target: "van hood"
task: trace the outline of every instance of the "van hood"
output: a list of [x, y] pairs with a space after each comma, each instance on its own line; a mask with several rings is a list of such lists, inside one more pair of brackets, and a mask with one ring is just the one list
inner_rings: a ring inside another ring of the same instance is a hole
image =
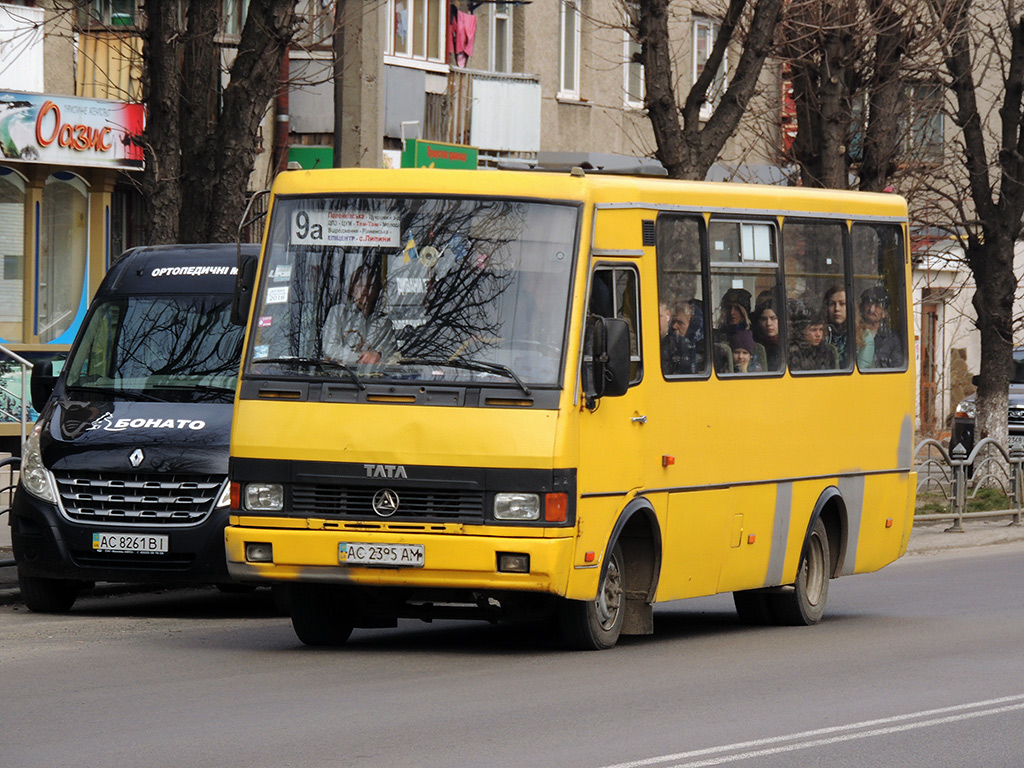
[[78, 470], [153, 473], [227, 474], [232, 403], [180, 403], [107, 401], [99, 400], [83, 401], [60, 397], [45, 420], [40, 440], [44, 464], [52, 470]]

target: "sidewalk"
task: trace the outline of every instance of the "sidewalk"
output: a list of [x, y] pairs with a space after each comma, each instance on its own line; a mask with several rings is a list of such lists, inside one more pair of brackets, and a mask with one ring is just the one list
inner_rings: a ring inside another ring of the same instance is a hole
[[[1024, 525], [1015, 526], [1009, 525], [1009, 517], [994, 520], [974, 519], [964, 523], [964, 533], [947, 532], [951, 522], [915, 523], [906, 555], [910, 557], [983, 546], [1017, 542], [1024, 542]], [[12, 565], [3, 565], [13, 559], [11, 548], [0, 548], [0, 606], [20, 602], [16, 568]], [[93, 590], [93, 594], [113, 594], [143, 591], [150, 589], [166, 588], [166, 585], [146, 585], [102, 584]]]

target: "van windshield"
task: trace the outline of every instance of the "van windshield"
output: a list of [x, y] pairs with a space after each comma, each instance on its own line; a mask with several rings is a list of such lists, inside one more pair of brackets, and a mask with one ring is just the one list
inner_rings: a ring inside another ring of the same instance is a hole
[[522, 387], [560, 384], [579, 214], [578, 205], [493, 199], [330, 197], [283, 197], [276, 200], [254, 312], [247, 372], [258, 376], [331, 378], [362, 385], [369, 377], [413, 382], [444, 381]]
[[93, 307], [78, 345], [67, 362], [65, 385], [70, 388], [97, 389], [129, 396], [134, 392], [145, 398], [184, 402], [205, 401], [231, 401], [234, 392], [244, 333], [242, 328], [230, 323], [230, 296], [161, 295], [120, 297], [102, 301]]

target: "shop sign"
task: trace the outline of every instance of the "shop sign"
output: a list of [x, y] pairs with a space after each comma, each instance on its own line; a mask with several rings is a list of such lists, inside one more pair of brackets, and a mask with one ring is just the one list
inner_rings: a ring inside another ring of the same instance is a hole
[[403, 151], [401, 164], [402, 168], [421, 167], [452, 169], [476, 169], [478, 151], [476, 147], [414, 139], [407, 141]]
[[136, 140], [144, 129], [145, 113], [142, 104], [41, 94], [0, 91], [0, 155], [9, 161], [42, 162], [57, 165], [143, 168], [143, 148]]

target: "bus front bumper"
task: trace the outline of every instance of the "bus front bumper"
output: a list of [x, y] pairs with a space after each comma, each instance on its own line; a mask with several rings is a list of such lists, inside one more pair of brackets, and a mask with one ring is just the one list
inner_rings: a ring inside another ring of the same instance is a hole
[[[390, 587], [441, 588], [538, 592], [565, 596], [570, 575], [573, 571], [574, 532], [566, 531], [569, 536], [559, 538], [496, 536], [492, 535], [373, 532], [330, 530], [286, 529], [229, 525], [225, 531], [227, 565], [231, 578], [248, 583], [299, 582]], [[350, 546], [355, 543], [378, 546], [399, 545], [423, 546], [423, 565], [415, 567], [346, 565], [341, 562], [340, 550], [343, 543]], [[499, 571], [501, 555], [528, 555], [528, 572]], [[269, 544], [272, 548], [272, 562], [247, 562], [246, 551], [249, 544]]]

